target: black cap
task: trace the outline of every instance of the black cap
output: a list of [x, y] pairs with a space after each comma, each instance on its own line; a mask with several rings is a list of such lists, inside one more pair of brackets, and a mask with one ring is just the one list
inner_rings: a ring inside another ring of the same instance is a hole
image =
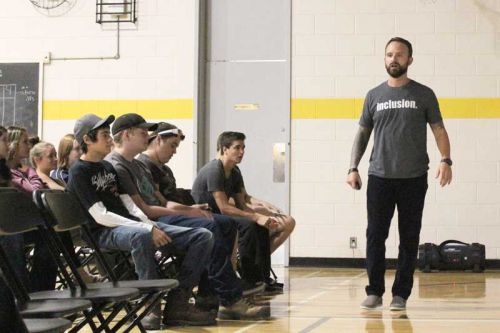
[[147, 123], [143, 117], [135, 113], [128, 113], [130, 114], [125, 114], [121, 116], [116, 119], [112, 126], [112, 134], [114, 135], [126, 129], [136, 127], [145, 129], [149, 131], [153, 131], [157, 128], [157, 124], [153, 123]]
[[74, 128], [74, 132], [75, 138], [79, 144], [83, 144], [83, 137], [91, 131], [104, 126], [109, 126], [115, 119], [114, 115], [110, 115], [104, 119], [101, 118], [94, 114], [87, 114], [77, 119]]

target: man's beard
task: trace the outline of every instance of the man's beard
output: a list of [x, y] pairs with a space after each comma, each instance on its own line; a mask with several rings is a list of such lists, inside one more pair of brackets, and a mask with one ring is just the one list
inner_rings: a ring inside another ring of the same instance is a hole
[[[407, 72], [408, 66], [399, 65], [400, 64], [398, 64], [393, 63], [388, 66], [386, 66], [386, 70], [389, 75], [394, 78], [398, 78], [405, 74]], [[395, 64], [396, 65], [398, 66], [395, 67], [390, 67]]]

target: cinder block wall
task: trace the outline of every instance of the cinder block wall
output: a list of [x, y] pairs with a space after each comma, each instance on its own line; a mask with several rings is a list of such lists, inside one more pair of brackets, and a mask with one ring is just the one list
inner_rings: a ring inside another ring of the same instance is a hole
[[[451, 238], [486, 243], [488, 259], [500, 258], [500, 195], [499, 170], [500, 152], [499, 127], [500, 111], [499, 92], [500, 64], [499, 58], [500, 3], [493, 0], [292, 0], [292, 51], [292, 171], [291, 212], [299, 221], [291, 240], [291, 257], [365, 257], [365, 191], [351, 191], [345, 183], [351, 148], [363, 99], [369, 89], [387, 78], [383, 65], [384, 45], [389, 38], [398, 35], [413, 41], [415, 60], [409, 71], [411, 77], [433, 88], [439, 99], [452, 144], [454, 179], [452, 187], [441, 189], [433, 178], [439, 158], [432, 134], [428, 138], [431, 161], [430, 178], [421, 242], [438, 242]], [[56, 61], [44, 66], [44, 90], [43, 139], [57, 144], [60, 137], [72, 130], [75, 118], [86, 112], [121, 114], [127, 112], [139, 112], [149, 119], [171, 121], [183, 129], [188, 137], [171, 163], [181, 186], [190, 187], [192, 179], [192, 111], [194, 60], [195, 0], [138, 0], [139, 20], [137, 27], [124, 27], [121, 40], [121, 59], [98, 61]], [[57, 57], [114, 55], [115, 51], [115, 29], [95, 24], [95, 2], [80, 0], [71, 11], [61, 17], [46, 17], [35, 11], [29, 1], [10, 1], [0, 13], [0, 61], [41, 60], [48, 52]], [[389, 257], [397, 257], [397, 228], [394, 224], [387, 243]], [[357, 236], [359, 249], [349, 250], [349, 236]], [[365, 182], [369, 147], [360, 168]]]
[[[500, 58], [499, 54], [500, 1], [472, 0], [293, 0], [293, 63], [292, 156], [291, 212], [299, 222], [291, 240], [291, 257], [364, 257], [366, 249], [365, 235], [366, 221], [366, 186], [360, 191], [352, 191], [345, 183], [353, 139], [357, 128], [363, 98], [368, 90], [387, 79], [383, 61], [385, 43], [394, 35], [409, 39], [414, 47], [414, 62], [409, 71], [410, 77], [433, 88], [438, 97], [451, 141], [454, 179], [450, 187], [440, 188], [434, 177], [440, 157], [430, 129], [428, 135], [428, 146], [430, 158], [429, 185], [424, 214], [421, 242], [439, 242], [449, 239], [486, 243], [488, 259], [500, 259], [500, 195], [499, 172], [500, 152], [499, 129], [500, 105], [499, 100]], [[387, 244], [388, 258], [397, 258], [398, 230], [395, 215]], [[360, 166], [361, 177], [366, 184], [369, 154], [371, 150], [369, 146]], [[350, 250], [349, 236], [357, 237], [358, 249]]]

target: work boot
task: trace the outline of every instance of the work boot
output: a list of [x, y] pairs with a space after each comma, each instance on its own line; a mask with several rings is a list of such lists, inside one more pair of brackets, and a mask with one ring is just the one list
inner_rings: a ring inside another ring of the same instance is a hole
[[163, 314], [163, 324], [170, 326], [203, 326], [214, 325], [216, 322], [214, 313], [207, 311], [203, 311], [197, 308], [192, 304], [189, 303], [191, 292], [187, 290], [179, 288], [177, 288], [169, 292], [165, 308]]
[[218, 319], [231, 319], [235, 320], [246, 319], [262, 319], [268, 317], [270, 311], [266, 311], [266, 306], [257, 306], [249, 303], [248, 299], [242, 298], [237, 301], [231, 305], [223, 305], [219, 306]]
[[206, 311], [217, 312], [219, 307], [219, 300], [217, 296], [209, 293], [210, 294], [198, 294], [196, 297], [195, 302], [195, 306], [199, 309], [203, 311]]

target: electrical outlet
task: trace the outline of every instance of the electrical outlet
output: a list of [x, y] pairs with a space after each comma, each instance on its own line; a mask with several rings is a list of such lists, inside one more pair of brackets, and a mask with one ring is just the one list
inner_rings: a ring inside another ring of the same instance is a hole
[[349, 245], [351, 249], [356, 249], [357, 247], [357, 237], [353, 236], [351, 236], [349, 240]]

